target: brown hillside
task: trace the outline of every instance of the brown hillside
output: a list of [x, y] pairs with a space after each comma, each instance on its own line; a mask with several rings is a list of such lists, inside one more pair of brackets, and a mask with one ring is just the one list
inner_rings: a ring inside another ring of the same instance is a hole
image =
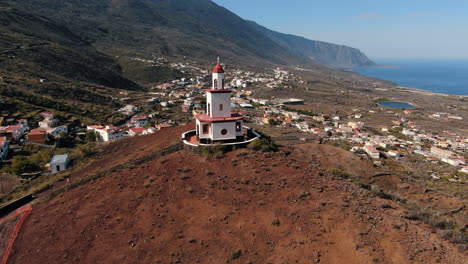
[[[66, 192], [50, 200], [37, 203], [18, 237], [9, 263], [267, 263], [466, 263], [466, 256], [425, 226], [406, 219], [397, 204], [378, 198], [350, 181], [330, 174], [327, 168], [340, 168], [354, 174], [371, 175], [375, 172], [368, 163], [343, 150], [329, 146], [315, 145], [300, 145], [275, 153], [264, 154], [248, 150], [236, 150], [220, 158], [208, 158], [182, 150], [165, 155], [156, 155], [160, 150], [179, 142], [181, 132], [188, 129], [190, 125], [164, 130], [154, 135], [136, 138], [111, 144], [100, 154], [99, 161], [73, 173], [72, 181], [124, 164], [96, 180]], [[397, 209], [383, 208], [390, 203]], [[131, 163], [139, 158], [139, 162]]]

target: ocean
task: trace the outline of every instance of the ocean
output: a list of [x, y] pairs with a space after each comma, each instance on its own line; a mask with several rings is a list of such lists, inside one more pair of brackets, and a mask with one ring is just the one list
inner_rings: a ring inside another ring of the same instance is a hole
[[376, 63], [383, 67], [361, 68], [351, 70], [367, 76], [374, 77], [390, 81], [400, 86], [421, 89], [441, 93], [459, 95], [468, 95], [468, 60], [377, 60]]

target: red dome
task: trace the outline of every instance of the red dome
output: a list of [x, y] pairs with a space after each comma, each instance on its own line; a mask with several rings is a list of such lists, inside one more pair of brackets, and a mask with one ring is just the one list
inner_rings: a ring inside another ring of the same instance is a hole
[[213, 70], [213, 73], [224, 73], [224, 70], [222, 66], [218, 63]]

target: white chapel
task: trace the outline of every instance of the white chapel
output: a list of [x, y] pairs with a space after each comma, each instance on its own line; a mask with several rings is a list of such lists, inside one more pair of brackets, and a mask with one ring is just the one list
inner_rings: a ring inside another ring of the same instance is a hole
[[196, 134], [200, 142], [206, 144], [211, 144], [220, 141], [224, 142], [235, 141], [239, 139], [243, 140], [244, 135], [243, 130], [243, 116], [237, 113], [231, 112], [231, 89], [225, 89], [225, 72], [218, 59], [218, 63], [214, 68], [212, 74], [212, 88], [206, 90], [206, 113], [203, 113], [195, 115], [196, 121]]

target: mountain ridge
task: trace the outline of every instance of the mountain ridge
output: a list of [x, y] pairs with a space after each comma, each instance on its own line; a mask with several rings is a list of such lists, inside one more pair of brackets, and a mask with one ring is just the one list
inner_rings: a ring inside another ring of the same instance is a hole
[[[25, 113], [26, 117], [34, 116], [36, 112], [48, 110], [55, 111], [68, 117], [79, 118], [80, 114], [101, 122], [118, 123], [126, 117], [115, 112], [123, 103], [113, 99], [118, 89], [141, 91], [153, 84], [180, 78], [182, 73], [169, 67], [158, 68], [146, 63], [136, 63], [134, 58], [146, 58], [165, 57], [177, 62], [193, 59], [202, 67], [209, 66], [217, 56], [221, 56], [224, 62], [235, 67], [255, 69], [283, 66], [298, 66], [311, 69], [319, 76], [350, 75], [318, 64], [302, 53], [289, 50], [260, 32], [248, 22], [226, 9], [208, 0], [182, 0], [178, 1], [162, 0], [95, 0], [49, 0], [40, 2], [32, 0], [0, 0], [0, 75], [4, 81], [0, 85], [0, 96], [5, 96], [9, 108]], [[349, 79], [353, 81], [361, 76], [353, 75]], [[70, 100], [74, 106], [67, 106]], [[39, 83], [40, 78], [47, 81]]]
[[187, 56], [199, 59], [219, 55], [230, 60], [234, 59], [252, 63], [259, 61], [276, 64], [291, 65], [316, 63], [332, 67], [367, 66], [371, 64], [365, 55], [359, 57], [357, 51], [345, 46], [334, 45], [323, 42], [314, 42], [321, 47], [316, 49], [307, 41], [299, 42], [298, 37], [291, 39], [288, 35], [276, 32], [281, 38], [277, 36], [270, 30], [243, 19], [227, 9], [209, 0], [181, 0], [177, 1], [163, 0], [143, 0], [139, 1], [125, 0], [115, 0], [85, 1], [70, 0], [60, 1], [52, 0], [39, 2], [31, 0], [11, 0], [7, 2], [18, 8], [34, 13], [38, 13], [66, 25], [73, 32], [85, 40], [93, 44], [98, 50], [111, 55], [131, 55], [144, 53], [165, 56]]
[[376, 64], [372, 61], [363, 53], [359, 49], [343, 45], [341, 45], [315, 40], [311, 40], [304, 37], [290, 34], [282, 33], [272, 30], [260, 25], [253, 21], [249, 21], [256, 29], [269, 37], [279, 45], [296, 54], [302, 56], [309, 58], [320, 64], [337, 68], [348, 68], [374, 66]]

